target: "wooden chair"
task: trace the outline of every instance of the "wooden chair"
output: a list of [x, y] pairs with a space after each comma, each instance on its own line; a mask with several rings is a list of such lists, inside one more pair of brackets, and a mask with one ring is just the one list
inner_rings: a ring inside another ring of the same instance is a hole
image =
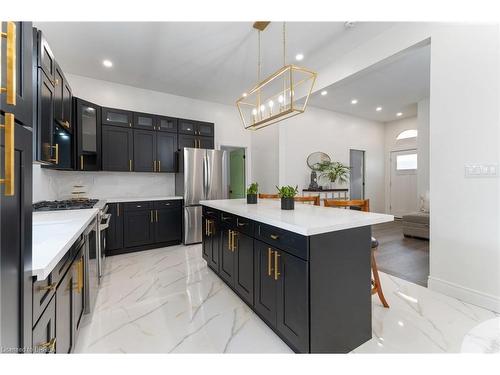
[[258, 196], [259, 199], [278, 199], [279, 197], [279, 195], [277, 194], [271, 194], [259, 193]]
[[299, 202], [310, 202], [314, 204], [312, 205], [319, 206], [320, 206], [320, 199], [319, 194], [318, 196], [314, 196], [294, 197], [294, 201]]
[[[373, 276], [371, 283], [372, 285], [371, 293], [373, 294], [377, 293], [380, 300], [385, 308], [389, 308], [388, 304], [383, 293], [380, 279], [376, 262], [375, 256], [375, 252], [378, 248], [379, 243], [373, 236], [371, 239], [371, 265]], [[363, 200], [339, 200], [327, 199], [324, 201], [325, 207], [343, 207], [345, 208], [358, 207], [365, 212], [369, 212], [369, 199]]]

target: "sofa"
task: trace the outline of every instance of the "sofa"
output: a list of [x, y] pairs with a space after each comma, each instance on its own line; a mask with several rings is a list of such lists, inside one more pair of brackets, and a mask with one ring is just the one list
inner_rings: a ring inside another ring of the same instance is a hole
[[420, 211], [407, 214], [402, 216], [402, 223], [403, 235], [406, 237], [413, 237], [425, 239], [429, 240], [430, 237], [429, 232], [430, 213], [429, 206], [429, 195], [427, 192], [425, 195], [420, 197]]

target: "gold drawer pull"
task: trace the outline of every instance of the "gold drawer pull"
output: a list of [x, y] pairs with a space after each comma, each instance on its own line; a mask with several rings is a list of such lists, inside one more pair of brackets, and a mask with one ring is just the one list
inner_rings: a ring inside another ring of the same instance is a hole
[[272, 254], [273, 252], [271, 248], [268, 248], [268, 276], [271, 276], [272, 274]]
[[233, 231], [229, 230], [228, 231], [228, 248], [231, 252], [232, 248], [232, 237], [231, 232]]
[[279, 276], [280, 276], [278, 260], [279, 260], [280, 254], [276, 250], [274, 254], [275, 255], [274, 264], [274, 279], [277, 280], [278, 280]]
[[233, 251], [237, 250], [237, 234], [239, 234], [235, 231], [232, 231], [232, 251], [235, 252]]
[[153, 210], [151, 210], [150, 213], [150, 222], [153, 223]]
[[42, 286], [38, 287], [38, 290], [41, 291], [51, 291], [56, 289], [56, 283], [52, 283], [46, 286]]
[[[1, 32], [1, 37], [7, 39], [7, 44], [6, 48], [7, 54], [7, 72], [6, 87], [1, 87], [0, 93], [6, 92], [6, 103], [10, 105], [16, 105], [16, 55], [17, 57], [16, 48], [16, 27], [15, 23], [8, 21], [7, 24], [7, 32]], [[1, 44], [0, 46], [0, 62], [1, 60]], [[2, 22], [0, 22], [0, 32], [2, 27]], [[1, 71], [0, 73], [0, 83], [1, 81]]]
[[129, 171], [132, 171], [132, 160], [129, 160]]
[[56, 344], [56, 338], [54, 337], [48, 342], [43, 343], [38, 346], [38, 348], [39, 350], [43, 350], [47, 352], [55, 352]]
[[5, 177], [0, 179], [0, 184], [5, 184], [5, 196], [13, 196], [15, 187], [15, 178], [14, 174], [15, 166], [15, 120], [14, 115], [10, 113], [6, 113], [4, 117], [5, 117], [5, 125], [0, 125], [0, 129], [4, 129], [5, 149], [4, 163], [5, 167]]
[[162, 171], [161, 170], [161, 161], [159, 160], [157, 161], [158, 165], [158, 172]]
[[277, 235], [272, 234], [270, 235], [271, 239], [275, 240], [279, 239], [279, 236]]
[[155, 213], [155, 219], [158, 224], [158, 210], [156, 210]]

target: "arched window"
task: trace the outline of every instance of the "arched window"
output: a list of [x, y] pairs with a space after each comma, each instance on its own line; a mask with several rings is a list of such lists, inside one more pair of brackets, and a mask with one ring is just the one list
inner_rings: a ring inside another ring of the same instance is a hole
[[418, 131], [415, 129], [410, 129], [402, 132], [398, 135], [396, 139], [399, 140], [401, 140], [411, 138], [416, 138], [418, 135]]

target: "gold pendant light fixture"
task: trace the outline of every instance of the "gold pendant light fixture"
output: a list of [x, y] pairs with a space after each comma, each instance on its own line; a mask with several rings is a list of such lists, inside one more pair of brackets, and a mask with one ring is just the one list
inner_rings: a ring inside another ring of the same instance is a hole
[[245, 129], [256, 130], [300, 114], [305, 111], [311, 93], [317, 76], [314, 71], [291, 64], [286, 65], [286, 25], [283, 21], [283, 66], [264, 80], [260, 81], [261, 65], [261, 32], [264, 31], [270, 22], [264, 21], [254, 22], [253, 27], [258, 30], [258, 56], [257, 79], [259, 83], [237, 100], [236, 103]]

